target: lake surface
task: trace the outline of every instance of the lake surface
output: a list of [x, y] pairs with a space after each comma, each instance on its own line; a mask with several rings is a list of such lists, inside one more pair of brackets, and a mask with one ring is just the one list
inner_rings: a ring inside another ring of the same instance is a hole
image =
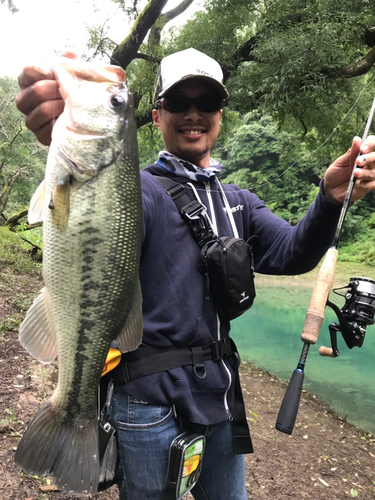
[[[257, 366], [274, 374], [283, 380], [288, 381], [297, 366], [303, 345], [300, 337], [311, 295], [312, 289], [297, 287], [296, 289], [257, 285], [257, 297], [251, 310], [232, 322], [232, 336], [236, 343], [242, 358], [252, 362]], [[375, 325], [367, 327], [364, 345], [360, 348], [348, 349], [342, 335], [338, 332], [338, 347], [341, 355], [336, 359], [321, 357], [318, 353], [318, 348], [322, 345], [330, 347], [329, 323], [338, 321], [336, 315], [330, 308], [326, 308], [324, 321], [317, 344], [310, 347], [305, 368], [304, 389], [317, 396], [342, 417], [357, 426], [375, 434]], [[330, 293], [330, 300], [341, 308], [344, 304], [344, 298]]]

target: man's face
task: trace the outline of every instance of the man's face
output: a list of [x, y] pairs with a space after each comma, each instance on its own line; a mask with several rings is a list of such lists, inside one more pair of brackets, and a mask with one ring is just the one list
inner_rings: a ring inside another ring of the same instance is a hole
[[[222, 111], [208, 112], [200, 112], [194, 104], [187, 112], [172, 113], [164, 109], [153, 110], [153, 120], [156, 127], [161, 131], [165, 147], [167, 151], [198, 166], [203, 167], [209, 166], [209, 162], [210, 152], [218, 136], [220, 127]], [[170, 93], [170, 95], [184, 95], [191, 98], [195, 98], [206, 95], [211, 95], [215, 94], [214, 89], [206, 81], [195, 79], [191, 79], [183, 82], [176, 86]]]

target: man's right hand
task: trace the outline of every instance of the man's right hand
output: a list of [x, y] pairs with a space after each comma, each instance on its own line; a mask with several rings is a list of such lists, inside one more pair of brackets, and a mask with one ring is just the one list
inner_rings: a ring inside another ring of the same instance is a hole
[[19, 110], [26, 115], [25, 124], [35, 135], [42, 144], [47, 145], [51, 144], [51, 135], [54, 124], [64, 108], [64, 102], [60, 94], [58, 83], [52, 70], [47, 70], [34, 66], [27, 66], [22, 72], [18, 78], [18, 82], [21, 90], [16, 99], [16, 104]]

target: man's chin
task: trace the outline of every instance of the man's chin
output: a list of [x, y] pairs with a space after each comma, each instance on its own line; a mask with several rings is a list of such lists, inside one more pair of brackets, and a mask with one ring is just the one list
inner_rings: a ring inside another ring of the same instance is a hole
[[177, 153], [175, 153], [178, 157], [191, 163], [197, 166], [203, 167], [207, 166], [209, 166], [204, 163], [209, 162], [209, 153], [210, 153], [209, 149], [201, 150], [183, 149], [185, 150], [181, 150]]

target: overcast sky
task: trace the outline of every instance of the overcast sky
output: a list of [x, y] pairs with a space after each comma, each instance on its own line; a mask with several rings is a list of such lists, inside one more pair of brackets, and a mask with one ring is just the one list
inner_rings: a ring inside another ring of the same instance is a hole
[[[42, 66], [49, 66], [53, 63], [55, 56], [68, 48], [80, 55], [85, 51], [88, 36], [86, 26], [101, 25], [106, 19], [111, 27], [111, 38], [118, 43], [125, 37], [129, 28], [124, 27], [124, 16], [114, 3], [108, 0], [14, 0], [14, 4], [19, 8], [19, 12], [11, 14], [5, 6], [0, 6], [0, 76], [8, 75], [15, 77], [21, 72], [23, 67], [28, 64], [36, 64]], [[194, 13], [196, 1], [183, 15], [178, 17], [179, 21], [186, 19]], [[165, 9], [168, 10], [178, 4], [180, 0], [169, 0]]]

